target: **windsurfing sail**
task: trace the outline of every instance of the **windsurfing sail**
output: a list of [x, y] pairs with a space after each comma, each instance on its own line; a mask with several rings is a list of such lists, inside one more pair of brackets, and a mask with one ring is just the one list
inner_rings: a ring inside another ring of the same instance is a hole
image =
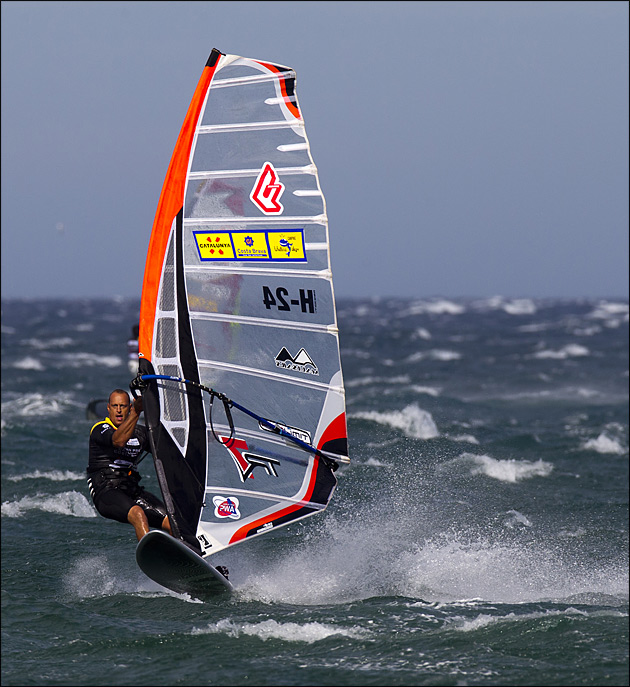
[[330, 261], [326, 209], [295, 89], [296, 73], [288, 67], [213, 51], [203, 71], [179, 135], [162, 190], [151, 235], [145, 269], [140, 313], [139, 366], [146, 422], [153, 445], [154, 464], [175, 535], [205, 556], [325, 509], [337, 485], [334, 468], [348, 460], [344, 391]]

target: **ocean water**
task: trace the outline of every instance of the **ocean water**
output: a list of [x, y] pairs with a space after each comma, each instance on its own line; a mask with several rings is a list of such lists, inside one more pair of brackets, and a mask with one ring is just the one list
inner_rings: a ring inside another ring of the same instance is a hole
[[[339, 486], [326, 512], [219, 554], [215, 563], [227, 565], [237, 593], [206, 604], [167, 591], [146, 578], [136, 566], [133, 528], [98, 517], [90, 502], [84, 476], [89, 428], [87, 403], [129, 383], [125, 343], [138, 316], [138, 301], [2, 301], [2, 685], [628, 685], [628, 302], [614, 299], [569, 301], [495, 298], [483, 300], [353, 300], [338, 303], [352, 463], [338, 470]], [[150, 458], [142, 464], [143, 484], [158, 491]]]

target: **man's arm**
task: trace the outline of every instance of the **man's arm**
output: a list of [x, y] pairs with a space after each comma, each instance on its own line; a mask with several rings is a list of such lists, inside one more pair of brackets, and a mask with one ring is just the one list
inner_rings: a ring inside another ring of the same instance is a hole
[[120, 448], [125, 446], [128, 440], [132, 437], [138, 421], [139, 416], [143, 409], [142, 398], [136, 398], [131, 405], [130, 411], [127, 417], [117, 428], [112, 437], [112, 441], [115, 446]]

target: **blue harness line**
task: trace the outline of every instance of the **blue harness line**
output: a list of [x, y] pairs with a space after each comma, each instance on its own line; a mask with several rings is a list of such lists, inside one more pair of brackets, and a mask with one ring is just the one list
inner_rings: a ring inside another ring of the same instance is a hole
[[[168, 380], [190, 385], [204, 391], [210, 395], [210, 423], [213, 435], [217, 441], [229, 447], [234, 439], [234, 426], [230, 408], [233, 407], [255, 419], [262, 425], [274, 433], [287, 439], [303, 449], [317, 456], [323, 460], [324, 464], [335, 472], [339, 466], [332, 456], [327, 455], [320, 450], [296, 437], [275, 423], [257, 414], [229, 398], [223, 394], [194, 381], [168, 375], [146, 374], [139, 374], [130, 384], [131, 391], [136, 396], [136, 390], [140, 391], [147, 386], [146, 382], [150, 380]], [[215, 398], [219, 399], [223, 404], [230, 429], [230, 438], [224, 442], [215, 432], [212, 422], [212, 406]]]

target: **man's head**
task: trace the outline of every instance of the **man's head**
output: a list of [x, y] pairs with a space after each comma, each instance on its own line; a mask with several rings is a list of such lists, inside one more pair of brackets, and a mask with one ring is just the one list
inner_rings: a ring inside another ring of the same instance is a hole
[[116, 389], [110, 393], [107, 408], [109, 418], [117, 427], [126, 419], [130, 411], [130, 401], [128, 392], [121, 389]]

